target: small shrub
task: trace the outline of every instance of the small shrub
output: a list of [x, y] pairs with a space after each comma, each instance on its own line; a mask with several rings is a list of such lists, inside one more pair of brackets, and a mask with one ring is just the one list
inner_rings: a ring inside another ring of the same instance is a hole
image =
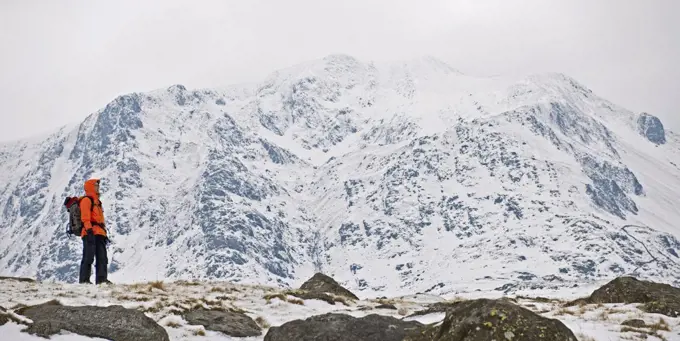
[[406, 307], [400, 307], [397, 312], [399, 315], [404, 316], [408, 315], [409, 311]]

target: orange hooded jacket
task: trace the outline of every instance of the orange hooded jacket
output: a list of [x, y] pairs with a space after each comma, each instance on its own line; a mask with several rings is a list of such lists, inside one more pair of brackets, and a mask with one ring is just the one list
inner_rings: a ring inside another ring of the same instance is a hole
[[104, 215], [100, 200], [98, 191], [96, 187], [99, 183], [99, 179], [90, 179], [85, 182], [84, 187], [86, 195], [95, 199], [93, 204], [89, 198], [83, 198], [80, 202], [81, 217], [84, 227], [80, 236], [83, 237], [87, 235], [87, 230], [92, 229], [95, 235], [107, 236], [105, 228]]

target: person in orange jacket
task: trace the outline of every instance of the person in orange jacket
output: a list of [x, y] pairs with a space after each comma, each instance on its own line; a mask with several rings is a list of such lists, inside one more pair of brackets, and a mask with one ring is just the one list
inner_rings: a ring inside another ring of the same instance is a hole
[[90, 278], [92, 269], [92, 265], [96, 257], [96, 262], [95, 283], [100, 284], [107, 283], [111, 283], [108, 279], [107, 269], [108, 261], [106, 246], [108, 239], [103, 210], [101, 203], [99, 189], [100, 179], [90, 179], [85, 182], [84, 187], [86, 196], [80, 202], [81, 219], [83, 223], [83, 229], [81, 235], [83, 242], [83, 254], [80, 269], [79, 283], [87, 283], [91, 284]]

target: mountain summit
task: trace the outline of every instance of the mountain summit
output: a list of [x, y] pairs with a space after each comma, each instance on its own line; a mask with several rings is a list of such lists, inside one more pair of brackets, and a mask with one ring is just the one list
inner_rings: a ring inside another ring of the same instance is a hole
[[213, 279], [294, 286], [318, 272], [327, 273], [356, 294], [427, 292], [438, 294], [477, 289], [512, 290], [568, 287], [592, 280], [602, 281], [626, 274], [678, 284], [680, 219], [680, 138], [649, 113], [636, 114], [609, 102], [564, 74], [540, 74], [517, 79], [471, 77], [431, 58], [391, 63], [364, 62], [350, 56], [334, 55], [274, 72], [260, 83], [192, 91], [181, 85], [119, 97], [75, 127], [65, 127], [42, 140], [18, 141], [0, 146], [0, 274], [73, 282], [77, 277], [81, 243], [64, 235], [67, 216], [61, 205], [65, 196], [82, 193], [83, 182], [92, 175], [102, 178], [102, 200], [113, 243], [109, 252], [112, 281], [133, 281], [169, 278]]

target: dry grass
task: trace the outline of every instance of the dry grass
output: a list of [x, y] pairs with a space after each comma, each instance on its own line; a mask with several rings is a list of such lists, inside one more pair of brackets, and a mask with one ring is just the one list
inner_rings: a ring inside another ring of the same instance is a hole
[[519, 295], [515, 298], [518, 299], [528, 300], [530, 301], [542, 303], [564, 303], [564, 301], [560, 299], [553, 298], [539, 297], [541, 296], [534, 297]]
[[164, 325], [171, 328], [176, 328], [180, 327], [180, 324], [174, 321], [167, 321]]
[[334, 296], [333, 298], [335, 302], [338, 302], [344, 304], [345, 306], [349, 306], [349, 305], [346, 298], [341, 296]]
[[591, 337], [586, 335], [582, 333], [579, 333], [575, 335], [577, 336], [578, 341], [598, 341]]
[[561, 308], [555, 312], [555, 315], [560, 316], [569, 315], [576, 316], [577, 314], [576, 312], [572, 311], [569, 309], [562, 307], [564, 308]]
[[602, 311], [597, 315], [597, 319], [601, 321], [608, 321], [609, 319], [609, 311], [606, 309]]
[[201, 284], [200, 282], [196, 281], [189, 281], [183, 280], [179, 280], [173, 283], [177, 284], [175, 285], [186, 286], [200, 286]]
[[122, 294], [123, 295], [115, 296], [116, 299], [124, 301], [126, 301], [147, 302], [151, 300], [151, 298], [147, 296], [143, 296], [141, 295], [137, 296], [133, 296]]
[[197, 329], [193, 331], [193, 334], [196, 336], [205, 336], [206, 334], [205, 330], [203, 329]]
[[270, 323], [263, 317], [261, 316], [257, 316], [255, 320], [255, 321], [261, 328], [266, 329], [271, 327]]
[[291, 297], [290, 299], [286, 293], [271, 293], [273, 294], [268, 294], [263, 297], [266, 301], [266, 304], [270, 304], [272, 299], [277, 298], [281, 300], [282, 301], [298, 305], [304, 305], [304, 300], [297, 298], [296, 298]]
[[653, 336], [665, 341], [667, 340], [664, 336], [659, 333], [659, 331], [669, 331], [671, 330], [666, 320], [660, 317], [656, 323], [647, 325], [644, 327], [639, 328], [628, 326], [622, 326], [621, 333], [631, 332], [632, 333], [637, 333], [637, 336], [642, 339], [647, 339], [647, 336]]
[[657, 331], [653, 330], [646, 330], [641, 328], [637, 328], [628, 326], [623, 326], [621, 329], [621, 333], [631, 332], [632, 333], [637, 333], [637, 336], [641, 339], [646, 340], [648, 335], [656, 337], [662, 340], [663, 341], [667, 341], [667, 340], [664, 336], [659, 334]]
[[154, 288], [159, 290], [166, 291], [163, 281], [154, 281], [149, 283], [150, 289]]
[[660, 331], [658, 330], [665, 331], [669, 331], [671, 330], [666, 320], [662, 318], [659, 318], [659, 321], [654, 324], [648, 325], [649, 328], [654, 331]]
[[157, 313], [163, 310], [164, 307], [165, 309], [165, 305], [161, 301], [157, 301], [156, 303], [149, 307], [145, 307], [139, 308], [141, 311], [151, 313]]
[[211, 288], [210, 292], [218, 292], [223, 293], [228, 291], [224, 288], [220, 287], [214, 287], [212, 288]]
[[296, 298], [291, 298], [287, 299], [287, 301], [292, 304], [301, 305], [305, 305], [304, 300]]

